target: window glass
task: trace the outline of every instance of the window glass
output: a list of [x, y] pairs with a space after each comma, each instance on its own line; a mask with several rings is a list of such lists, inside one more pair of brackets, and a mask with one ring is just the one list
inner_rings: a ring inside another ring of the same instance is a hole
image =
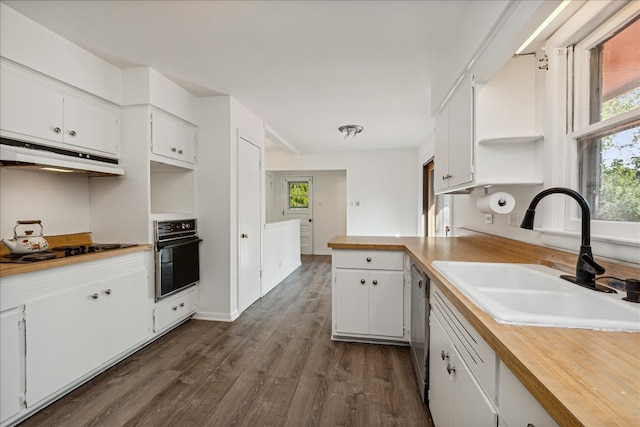
[[640, 119], [612, 130], [608, 129], [599, 134], [587, 136], [578, 140], [578, 170], [580, 191], [588, 200], [592, 209], [592, 218], [598, 220], [640, 222]]
[[637, 16], [632, 22], [620, 30], [614, 35], [590, 50], [590, 123], [595, 123], [631, 110], [640, 105], [640, 20]]
[[309, 207], [309, 186], [308, 182], [304, 181], [305, 182], [288, 182], [288, 189], [289, 209], [305, 209]]

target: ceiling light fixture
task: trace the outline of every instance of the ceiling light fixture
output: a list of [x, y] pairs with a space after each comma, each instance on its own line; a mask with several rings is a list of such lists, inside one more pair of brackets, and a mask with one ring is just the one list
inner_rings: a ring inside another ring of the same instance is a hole
[[346, 136], [344, 136], [345, 140], [348, 136], [352, 136], [354, 138], [356, 137], [355, 136], [363, 131], [363, 126], [357, 125], [343, 125], [337, 129]]

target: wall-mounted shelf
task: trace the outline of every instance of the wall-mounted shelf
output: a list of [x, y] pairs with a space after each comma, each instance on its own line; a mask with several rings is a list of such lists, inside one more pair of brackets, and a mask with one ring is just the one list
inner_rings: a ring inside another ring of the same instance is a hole
[[514, 136], [506, 136], [484, 137], [478, 140], [477, 143], [481, 145], [498, 144], [518, 144], [534, 142], [544, 139], [544, 135], [516, 135]]

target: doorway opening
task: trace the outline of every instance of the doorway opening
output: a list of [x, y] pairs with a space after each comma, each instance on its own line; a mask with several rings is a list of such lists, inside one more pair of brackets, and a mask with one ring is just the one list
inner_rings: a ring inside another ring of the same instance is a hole
[[433, 158], [423, 165], [422, 194], [422, 214], [423, 222], [422, 227], [424, 236], [450, 236], [451, 215], [451, 200], [449, 195], [435, 195], [435, 164]]

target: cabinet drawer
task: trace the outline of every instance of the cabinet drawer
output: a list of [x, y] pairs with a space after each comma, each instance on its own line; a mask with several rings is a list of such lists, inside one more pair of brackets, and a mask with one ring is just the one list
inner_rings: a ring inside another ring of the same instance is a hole
[[154, 333], [160, 332], [172, 325], [192, 315], [196, 311], [197, 305], [197, 293], [195, 287], [178, 296], [157, 304], [153, 312], [154, 314]]
[[436, 286], [431, 286], [430, 304], [433, 313], [442, 324], [445, 330], [464, 361], [479, 383], [492, 401], [496, 402], [496, 376], [498, 359], [496, 354], [472, 326], [439, 290]]
[[403, 258], [404, 252], [400, 251], [356, 250], [334, 250], [333, 255], [334, 263], [336, 268], [358, 269], [377, 270], [392, 270], [403, 271]]

